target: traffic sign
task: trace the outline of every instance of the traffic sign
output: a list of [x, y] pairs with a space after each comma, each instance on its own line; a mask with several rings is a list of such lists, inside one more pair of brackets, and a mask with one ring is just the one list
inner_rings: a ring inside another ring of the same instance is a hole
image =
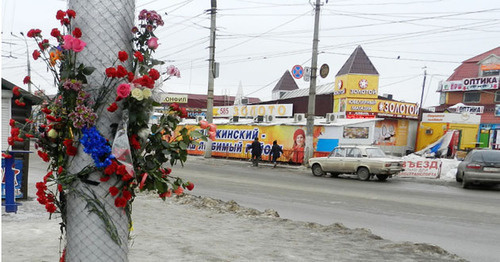
[[311, 77], [311, 68], [309, 67], [305, 67], [304, 70], [304, 81], [309, 82]]
[[326, 78], [329, 73], [329, 66], [327, 64], [323, 64], [320, 69], [320, 75], [322, 78]]
[[304, 71], [303, 67], [299, 65], [295, 65], [294, 67], [293, 65], [292, 71], [292, 75], [295, 79], [299, 79], [303, 77]]

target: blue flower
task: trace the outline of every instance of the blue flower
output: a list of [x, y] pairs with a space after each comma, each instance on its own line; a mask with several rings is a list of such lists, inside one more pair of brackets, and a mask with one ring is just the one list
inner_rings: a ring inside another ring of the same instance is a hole
[[115, 158], [111, 154], [111, 148], [107, 141], [99, 132], [94, 126], [90, 128], [83, 128], [82, 131], [83, 134], [80, 140], [81, 143], [84, 147], [84, 152], [90, 155], [93, 159], [97, 168], [104, 168], [111, 164], [111, 159]]

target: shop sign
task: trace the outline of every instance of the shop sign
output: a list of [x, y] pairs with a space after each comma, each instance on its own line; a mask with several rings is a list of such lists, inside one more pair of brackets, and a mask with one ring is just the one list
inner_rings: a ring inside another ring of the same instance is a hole
[[441, 167], [441, 160], [437, 160], [423, 159], [418, 158], [416, 159], [409, 159], [405, 160], [403, 166], [405, 171], [402, 171], [396, 176], [401, 177], [420, 177], [435, 178], [439, 178]]
[[443, 81], [439, 83], [441, 84], [440, 85], [438, 89], [443, 92], [460, 91], [465, 91], [465, 87], [463, 85], [462, 81]]
[[247, 117], [253, 117], [261, 115], [286, 116], [293, 116], [293, 104], [270, 104], [268, 105], [252, 105], [230, 106], [222, 106], [214, 107], [213, 112], [213, 116], [220, 117], [230, 117], [234, 116]]
[[174, 103], [183, 104], [188, 103], [188, 95], [186, 94], [167, 94], [163, 96], [162, 103]]
[[467, 113], [482, 114], [484, 111], [484, 106], [458, 106], [456, 110], [457, 110], [458, 113], [469, 112]]
[[491, 77], [487, 77], [469, 78], [463, 79], [463, 85], [465, 89], [465, 91], [482, 90], [491, 89], [498, 89], [499, 77], [497, 76], [489, 76]]
[[450, 123], [471, 124], [479, 124], [480, 122], [481, 117], [480, 115], [464, 113], [424, 113], [422, 117], [422, 122], [441, 123]]
[[481, 70], [484, 71], [496, 70], [500, 70], [500, 64], [488, 64], [486, 65], [481, 65]]
[[369, 113], [367, 112], [373, 113], [380, 116], [390, 117], [405, 118], [409, 118], [416, 119], [418, 116], [418, 112], [419, 108], [416, 104], [412, 103], [408, 103], [375, 99], [363, 99], [347, 99], [347, 106], [346, 111], [364, 112]]

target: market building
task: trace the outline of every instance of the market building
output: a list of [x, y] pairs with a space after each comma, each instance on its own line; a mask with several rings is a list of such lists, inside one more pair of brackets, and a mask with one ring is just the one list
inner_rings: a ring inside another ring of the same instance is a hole
[[469, 123], [471, 119], [478, 119], [476, 127], [471, 131], [470, 125], [468, 128], [452, 125], [448, 122], [442, 122], [448, 125], [434, 129], [430, 129], [426, 127], [419, 129], [419, 138], [422, 133], [424, 138], [419, 139], [420, 144], [419, 147], [423, 147], [428, 142], [425, 133], [442, 133], [444, 129], [457, 129], [461, 134], [461, 138], [459, 142], [459, 148], [465, 150], [477, 147], [500, 149], [500, 93], [499, 89], [500, 61], [500, 46], [493, 49], [463, 61], [461, 65], [455, 69], [453, 74], [445, 81], [441, 82], [438, 88], [440, 95], [440, 105], [435, 108], [436, 113], [454, 113], [459, 115], [462, 122]]

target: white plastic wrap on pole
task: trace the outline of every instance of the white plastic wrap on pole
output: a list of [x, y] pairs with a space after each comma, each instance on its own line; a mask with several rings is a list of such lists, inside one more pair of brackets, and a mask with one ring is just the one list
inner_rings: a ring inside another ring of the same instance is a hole
[[[114, 198], [108, 193], [109, 188], [117, 181], [112, 179], [107, 182], [97, 185], [92, 185], [78, 181], [74, 183], [73, 188], [90, 196], [96, 196], [116, 227], [121, 244], [117, 244], [106, 230], [107, 227], [101, 218], [95, 213], [90, 212], [88, 202], [77, 193], [69, 192], [67, 198], [67, 206], [66, 210], [67, 222], [66, 228], [67, 232], [66, 261], [127, 261], [129, 228], [129, 221], [123, 209], [115, 207]], [[80, 28], [82, 32], [82, 40], [87, 42], [87, 47], [78, 55], [77, 62], [97, 68], [88, 79], [87, 92], [91, 93], [103, 83], [105, 68], [112, 66], [120, 50], [126, 51], [131, 55], [132, 48], [131, 43], [131, 29], [134, 23], [135, 0], [127, 0], [103, 1], [97, 0], [69, 0], [69, 8], [75, 10], [77, 15], [73, 25]], [[100, 133], [112, 143], [113, 139], [110, 125], [121, 120], [121, 112], [117, 111], [113, 113], [107, 112], [106, 107], [115, 99], [114, 90], [97, 112], [99, 116], [96, 126]], [[71, 173], [75, 173], [92, 163], [92, 159], [80, 147], [78, 155], [70, 163], [68, 169]], [[95, 172], [89, 176], [89, 180], [99, 182], [100, 174]]]

